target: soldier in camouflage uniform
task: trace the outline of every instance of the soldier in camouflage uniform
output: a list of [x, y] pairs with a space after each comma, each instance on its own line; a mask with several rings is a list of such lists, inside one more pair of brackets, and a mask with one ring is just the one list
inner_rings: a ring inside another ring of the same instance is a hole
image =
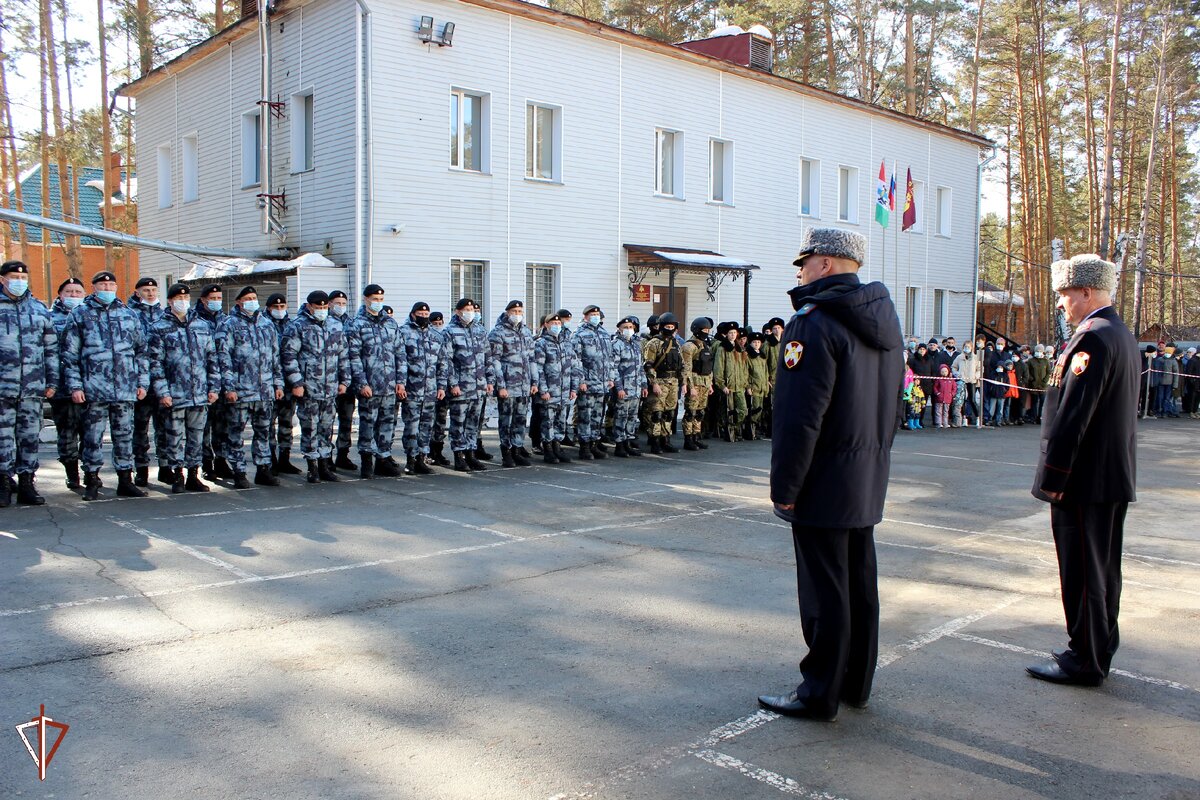
[[[80, 488], [79, 464], [82, 442], [84, 404], [75, 404], [66, 388], [62, 366], [60, 358], [60, 368], [55, 378], [56, 393], [50, 401], [52, 417], [56, 426], [58, 459], [65, 469], [67, 488], [74, 490]], [[72, 311], [83, 303], [86, 294], [82, 281], [74, 277], [65, 279], [58, 289], [58, 295], [49, 312], [57, 333], [60, 350], [64, 330]]]
[[423, 475], [432, 474], [428, 461], [437, 404], [446, 397], [445, 387], [448, 365], [442, 351], [449, 345], [430, 328], [429, 304], [419, 301], [412, 306], [408, 320], [400, 327], [407, 365], [406, 396], [402, 404], [402, 414], [406, 460], [405, 473]]
[[616, 376], [613, 389], [614, 404], [613, 437], [615, 442], [614, 455], [618, 457], [641, 456], [636, 440], [639, 424], [639, 409], [642, 401], [648, 394], [648, 386], [642, 358], [642, 341], [637, 335], [640, 321], [634, 316], [626, 316], [617, 323], [617, 332], [613, 339], [613, 353]]
[[712, 348], [711, 333], [714, 323], [711, 318], [701, 317], [692, 321], [690, 328], [692, 335], [681, 348], [684, 407], [683, 423], [684, 449], [691, 451], [707, 449], [708, 445], [703, 441], [703, 423], [710, 396], [714, 393], [713, 378], [714, 354]]
[[[165, 447], [166, 425], [152, 387], [146, 398], [135, 403], [134, 438], [135, 484], [141, 487], [147, 487], [150, 458], [150, 425], [153, 420], [154, 432], [155, 454], [158, 465], [158, 480], [169, 485], [173, 480], [173, 472], [168, 466]], [[156, 279], [142, 276], [136, 283], [134, 292], [128, 299], [128, 308], [137, 314], [142, 323], [144, 334], [148, 341], [153, 326], [165, 313], [159, 302], [159, 289]]]
[[[177, 282], [168, 289], [167, 296], [171, 308], [152, 326], [149, 342], [149, 364], [154, 393], [163, 409], [167, 431], [166, 454], [174, 474], [171, 491], [178, 494], [186, 490], [207, 492], [210, 488], [200, 480], [199, 471], [202, 460], [203, 436], [208, 407], [218, 401], [221, 379], [215, 330], [193, 310], [189, 312], [188, 303], [189, 288]], [[189, 471], [185, 482], [184, 467]]]
[[222, 345], [218, 355], [220, 361], [222, 398], [226, 403], [227, 417], [225, 451], [234, 475], [234, 489], [250, 488], [250, 484], [246, 477], [246, 463], [243, 436], [247, 422], [252, 426], [251, 452], [256, 468], [254, 484], [277, 487], [280, 481], [272, 474], [271, 440], [271, 424], [275, 417], [275, 404], [285, 395], [277, 328], [260, 309], [257, 292], [254, 286], [246, 286], [239, 291], [234, 309], [221, 321], [218, 329]]
[[400, 325], [383, 311], [384, 289], [377, 284], [370, 284], [363, 289], [363, 301], [356, 316], [347, 326], [348, 344], [353, 392], [357, 393], [359, 418], [358, 449], [361, 461], [360, 476], [365, 479], [375, 476], [398, 477], [403, 472], [392, 456], [398, 402], [407, 396], [405, 385], [408, 375], [406, 348]]
[[601, 308], [590, 304], [583, 312], [584, 321], [570, 339], [575, 355], [575, 387], [577, 391], [579, 454], [581, 460], [607, 457], [598, 443], [603, 431], [604, 401], [615, 382], [616, 374], [613, 358], [611, 335], [603, 327]]
[[[337, 397], [335, 404], [337, 416], [336, 451], [335, 468], [346, 471], [353, 471], [359, 468], [348, 458], [352, 445], [352, 427], [356, 402], [355, 391], [348, 391]], [[329, 321], [343, 325], [344, 333], [348, 336], [348, 328], [353, 318], [349, 314], [348, 296], [343, 290], [329, 291], [330, 307]]]
[[[205, 477], [231, 479], [233, 474], [224, 452], [226, 438], [226, 404], [219, 402], [210, 408], [204, 428], [203, 453], [203, 469]], [[215, 283], [201, 287], [199, 295], [191, 314], [209, 326], [219, 351], [222, 345], [218, 329], [219, 323], [225, 316], [223, 309], [223, 295], [221, 287]]]
[[350, 382], [350, 368], [344, 331], [341, 325], [329, 319], [329, 297], [323, 290], [309, 293], [306, 303], [285, 330], [281, 345], [282, 366], [286, 385], [297, 401], [297, 411], [301, 428], [301, 447], [308, 466], [307, 480], [311, 483], [338, 480], [333, 468], [333, 447], [332, 440], [336, 411], [336, 397], [345, 393]]
[[764, 343], [762, 348], [767, 360], [768, 392], [763, 404], [763, 410], [759, 432], [762, 437], [769, 439], [771, 435], [774, 392], [776, 373], [780, 357], [779, 347], [785, 326], [784, 321], [778, 317], [774, 317], [764, 324]]
[[714, 380], [717, 388], [725, 397], [726, 421], [726, 440], [732, 442], [742, 439], [742, 428], [748, 413], [746, 392], [749, 384], [749, 374], [748, 355], [745, 350], [746, 332], [734, 328], [727, 339], [720, 344], [720, 369], [715, 374]]
[[524, 304], [519, 300], [513, 300], [506, 307], [488, 336], [489, 353], [494, 372], [495, 388], [497, 399], [499, 436], [503, 467], [531, 466], [530, 455], [524, 448], [530, 398], [537, 388], [533, 380], [533, 335], [524, 322]]
[[643, 357], [650, 393], [647, 398], [646, 410], [649, 420], [648, 434], [652, 453], [675, 453], [679, 450], [670, 443], [671, 423], [677, 411], [679, 388], [682, 379], [683, 357], [676, 336], [678, 323], [673, 313], [667, 312], [658, 317], [659, 334], [643, 344]]
[[493, 378], [485, 335], [480, 337], [475, 321], [474, 301], [463, 297], [456, 305], [456, 311], [446, 328], [450, 341], [450, 353], [447, 378], [450, 401], [450, 431], [451, 445], [455, 454], [454, 469], [458, 471], [481, 471], [487, 468], [477, 458], [479, 423], [478, 417], [481, 411], [480, 396], [492, 392]]
[[760, 432], [763, 424], [762, 418], [765, 404], [770, 388], [768, 367], [769, 359], [763, 347], [765, 336], [758, 332], [750, 332], [748, 336], [747, 355], [748, 379], [747, 393], [747, 419], [745, 427], [747, 439], [756, 440], [761, 438]]
[[39, 465], [38, 458], [44, 401], [54, 397], [58, 387], [59, 365], [58, 336], [46, 306], [29, 292], [29, 267], [21, 261], [9, 261], [0, 266], [0, 280], [4, 284], [0, 296], [0, 508], [12, 504], [10, 477], [16, 473], [18, 480], [18, 503], [41, 506], [45, 502], [35, 488], [34, 476]]
[[104, 271], [92, 277], [93, 292], [72, 314], [64, 329], [61, 351], [66, 387], [77, 404], [87, 404], [84, 413], [83, 463], [85, 472], [85, 501], [95, 500], [102, 485], [98, 474], [102, 463], [102, 442], [106, 426], [111, 428], [112, 460], [119, 477], [117, 495], [125, 497], [146, 497], [145, 493], [132, 480], [134, 403], [147, 395], [150, 380], [146, 339], [139, 318], [116, 298], [117, 282], [114, 274]]
[[[273, 435], [271, 440], [275, 443], [273, 447], [273, 475], [296, 475], [302, 472], [290, 462], [290, 454], [293, 443], [296, 402], [290, 391], [285, 390], [282, 397], [276, 401], [272, 421]], [[277, 333], [277, 342], [281, 344], [283, 333], [291, 319], [288, 313], [286, 296], [280, 293], [274, 293], [267, 298], [268, 316]]]
[[543, 458], [547, 464], [568, 463], [572, 460], [563, 453], [562, 446], [573, 405], [576, 398], [574, 352], [559, 314], [551, 314], [544, 317], [542, 333], [534, 341], [533, 379], [537, 387], [536, 402], [542, 409], [540, 418]]
[[[445, 467], [451, 466], [451, 462], [444, 456], [444, 448], [448, 427], [449, 399], [443, 390], [441, 398], [436, 402], [428, 462], [432, 464]], [[437, 361], [442, 364], [447, 364], [450, 356], [450, 340], [445, 331], [445, 319], [442, 311], [429, 312], [428, 321], [429, 329], [432, 337], [436, 342]]]
[[[476, 413], [477, 425], [475, 453], [476, 459], [482, 461], [491, 461], [494, 457], [484, 449], [482, 437], [483, 428], [486, 418], [486, 409], [487, 401], [493, 391], [490, 390], [477, 400], [478, 408]], [[488, 365], [489, 372], [493, 374], [494, 367], [491, 363], [490, 350], [487, 341], [488, 332], [483, 319], [481, 303], [473, 300], [472, 305], [474, 313], [474, 320], [471, 327], [474, 335], [482, 343]]]
[[[717, 383], [717, 377], [724, 374], [726, 355], [731, 347], [735, 347], [739, 326], [733, 321], [718, 323], [716, 339], [713, 344], [713, 374], [714, 392], [710, 399], [707, 415], [714, 436], [724, 439], [728, 438], [730, 399]], [[730, 343], [729, 348], [725, 347], [726, 342]]]

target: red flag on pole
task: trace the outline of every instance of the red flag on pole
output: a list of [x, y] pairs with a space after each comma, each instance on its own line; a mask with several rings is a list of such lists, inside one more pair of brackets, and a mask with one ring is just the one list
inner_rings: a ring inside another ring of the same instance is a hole
[[915, 195], [913, 181], [911, 173], [911, 167], [907, 169], [907, 181], [905, 199], [902, 220], [902, 231], [906, 231], [917, 224], [917, 210], [915, 204]]

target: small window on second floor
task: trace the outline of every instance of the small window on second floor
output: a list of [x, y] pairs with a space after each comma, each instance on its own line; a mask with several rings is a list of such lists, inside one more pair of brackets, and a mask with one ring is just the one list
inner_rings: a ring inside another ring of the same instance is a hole
[[799, 214], [803, 216], [820, 218], [820, 162], [802, 157], [800, 162], [799, 177], [800, 188], [799, 195]]
[[526, 118], [526, 177], [531, 179], [553, 181], [561, 181], [561, 108], [528, 102]]
[[728, 204], [733, 204], [733, 142], [713, 138], [710, 142], [710, 202]]
[[293, 95], [291, 106], [291, 154], [292, 172], [301, 172], [313, 169], [314, 165], [314, 116], [313, 93], [311, 89], [305, 93]]
[[157, 148], [157, 156], [156, 161], [158, 184], [158, 203], [160, 208], [169, 208], [172, 204], [173, 160], [172, 147], [168, 145], [162, 145]]
[[683, 199], [684, 195], [683, 166], [683, 133], [664, 129], [656, 129], [656, 140], [655, 194], [672, 197]]
[[838, 221], [858, 224], [858, 169], [853, 167], [841, 166], [839, 170], [838, 199]]
[[199, 166], [198, 137], [195, 133], [182, 138], [182, 201], [186, 203], [198, 200], [199, 190]]
[[241, 182], [242, 188], [247, 188], [261, 184], [261, 136], [260, 113], [258, 110], [241, 115]]
[[452, 168], [468, 171], [487, 172], [489, 167], [487, 151], [488, 139], [487, 116], [489, 106], [487, 94], [474, 93], [464, 90], [456, 89], [451, 92], [450, 115], [450, 163]]

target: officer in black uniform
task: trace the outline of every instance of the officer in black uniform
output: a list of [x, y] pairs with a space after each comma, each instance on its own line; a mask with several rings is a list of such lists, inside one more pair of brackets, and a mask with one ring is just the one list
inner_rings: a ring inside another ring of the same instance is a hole
[[1124, 521], [1129, 503], [1135, 500], [1136, 424], [1140, 359], [1135, 339], [1110, 303], [1117, 276], [1115, 266], [1090, 253], [1052, 264], [1052, 287], [1059, 295], [1059, 304], [1076, 330], [1053, 369], [1043, 415], [1041, 452], [1032, 494], [1051, 503], [1051, 524], [1060, 566], [1061, 591], [1069, 639], [1069, 649], [1055, 653], [1052, 661], [1026, 668], [1033, 677], [1056, 683], [1098, 686], [1108, 674], [1119, 640], [1117, 619], [1121, 589], [1121, 557]]
[[857, 274], [866, 254], [866, 239], [862, 234], [834, 228], [810, 228], [795, 263], [800, 285], [789, 292], [796, 312], [787, 325], [780, 344], [772, 438], [771, 495], [777, 515], [791, 522], [797, 562], [798, 589], [803, 635], [809, 651], [800, 664], [802, 683], [786, 696], [759, 696], [760, 705], [781, 714], [826, 721], [836, 720], [840, 701], [862, 709], [867, 704], [876, 665], [879, 609], [873, 528], [882, 518], [904, 367], [896, 310], [885, 286], [877, 282], [862, 284]]

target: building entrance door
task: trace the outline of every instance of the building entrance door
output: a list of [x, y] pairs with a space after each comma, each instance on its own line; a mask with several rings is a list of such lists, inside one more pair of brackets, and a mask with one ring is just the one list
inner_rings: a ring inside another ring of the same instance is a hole
[[653, 314], [657, 316], [670, 311], [674, 314], [679, 323], [678, 331], [682, 334], [687, 328], [687, 291], [686, 287], [675, 286], [673, 309], [670, 303], [670, 286], [665, 286], [654, 285], [652, 288]]

